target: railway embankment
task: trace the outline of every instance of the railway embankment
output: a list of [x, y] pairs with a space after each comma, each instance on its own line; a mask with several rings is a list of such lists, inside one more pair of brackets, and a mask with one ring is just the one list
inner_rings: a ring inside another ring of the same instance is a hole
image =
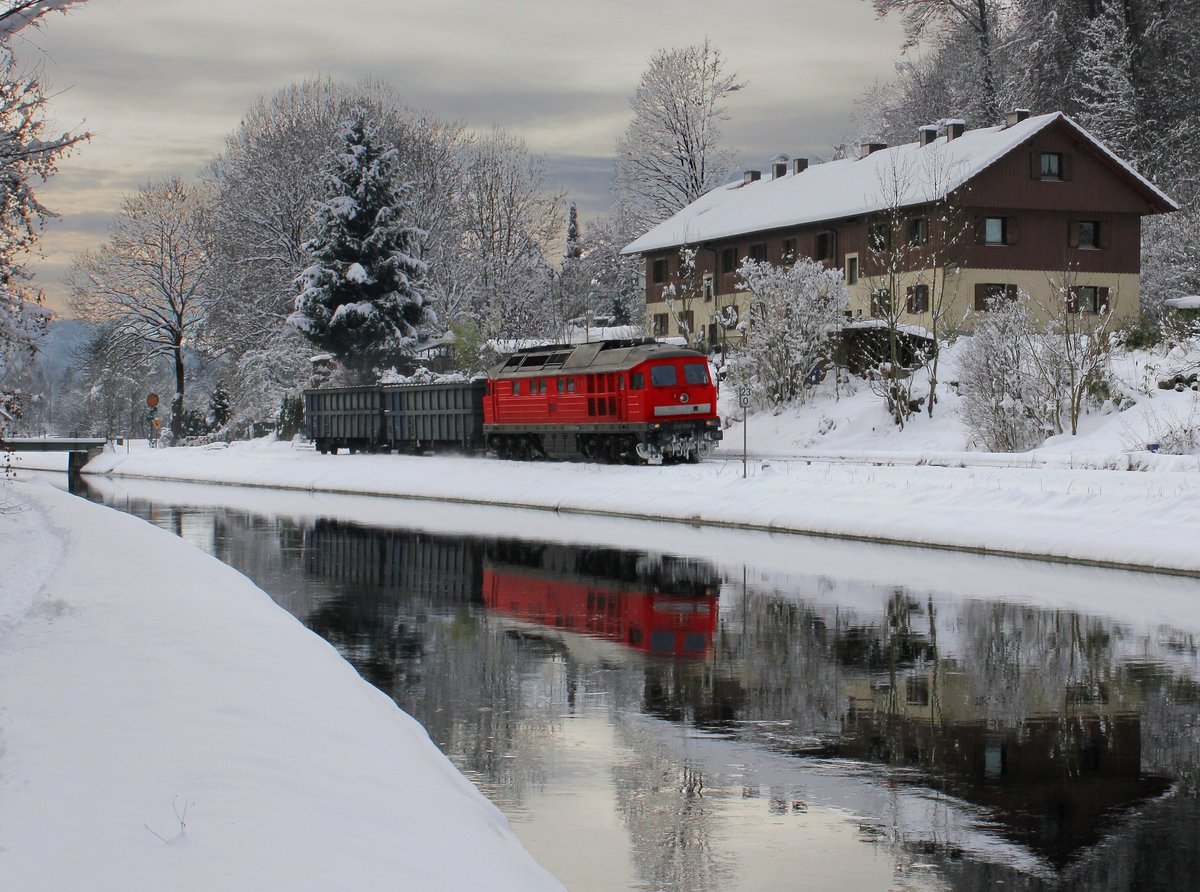
[[925, 463], [849, 462], [774, 459], [747, 463], [745, 477], [740, 459], [712, 460], [696, 465], [637, 467], [577, 463], [521, 462], [475, 457], [373, 455], [322, 456], [284, 443], [257, 441], [221, 447], [109, 450], [86, 466], [88, 474], [445, 501], [801, 534], [1200, 576], [1200, 553], [1194, 547], [1195, 531], [1200, 528], [1200, 475], [1184, 470], [1131, 471], [1060, 466], [960, 466]]

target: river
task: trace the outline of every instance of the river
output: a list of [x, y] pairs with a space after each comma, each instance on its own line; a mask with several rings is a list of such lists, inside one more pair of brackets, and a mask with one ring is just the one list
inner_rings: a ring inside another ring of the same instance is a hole
[[1197, 580], [863, 544], [397, 500], [129, 481], [89, 480], [85, 496], [169, 529], [243, 572], [423, 724], [441, 749], [506, 814], [528, 850], [572, 890], [971, 889], [1183, 889], [1200, 883], [1197, 782], [1200, 757], [1200, 584]]

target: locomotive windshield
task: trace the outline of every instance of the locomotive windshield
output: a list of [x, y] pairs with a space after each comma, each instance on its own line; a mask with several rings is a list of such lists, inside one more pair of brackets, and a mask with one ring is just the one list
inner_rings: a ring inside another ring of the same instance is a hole
[[687, 384], [694, 385], [703, 385], [708, 383], [707, 367], [703, 364], [686, 364], [684, 367], [685, 380]]
[[675, 386], [677, 383], [677, 374], [674, 365], [659, 365], [651, 367], [651, 384], [657, 387], [662, 387]]

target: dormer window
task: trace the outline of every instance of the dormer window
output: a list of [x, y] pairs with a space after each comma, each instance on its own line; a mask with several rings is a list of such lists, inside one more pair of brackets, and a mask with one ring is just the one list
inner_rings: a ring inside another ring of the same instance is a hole
[[1044, 180], [1063, 180], [1063, 157], [1062, 153], [1050, 152], [1042, 152], [1040, 155], [1040, 177]]

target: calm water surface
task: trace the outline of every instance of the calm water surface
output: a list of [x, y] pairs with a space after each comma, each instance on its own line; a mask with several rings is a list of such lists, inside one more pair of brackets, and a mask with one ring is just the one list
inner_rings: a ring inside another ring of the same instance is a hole
[[431, 509], [392, 500], [357, 500], [103, 481], [86, 494], [181, 535], [248, 575], [425, 726], [436, 744], [504, 811], [530, 852], [574, 890], [963, 889], [1183, 889], [1200, 887], [1200, 720], [1200, 582], [867, 546], [702, 534], [643, 525], [617, 545], [587, 541], [588, 521], [563, 519], [547, 539], [523, 534], [519, 513], [475, 509], [431, 526], [420, 521]]

